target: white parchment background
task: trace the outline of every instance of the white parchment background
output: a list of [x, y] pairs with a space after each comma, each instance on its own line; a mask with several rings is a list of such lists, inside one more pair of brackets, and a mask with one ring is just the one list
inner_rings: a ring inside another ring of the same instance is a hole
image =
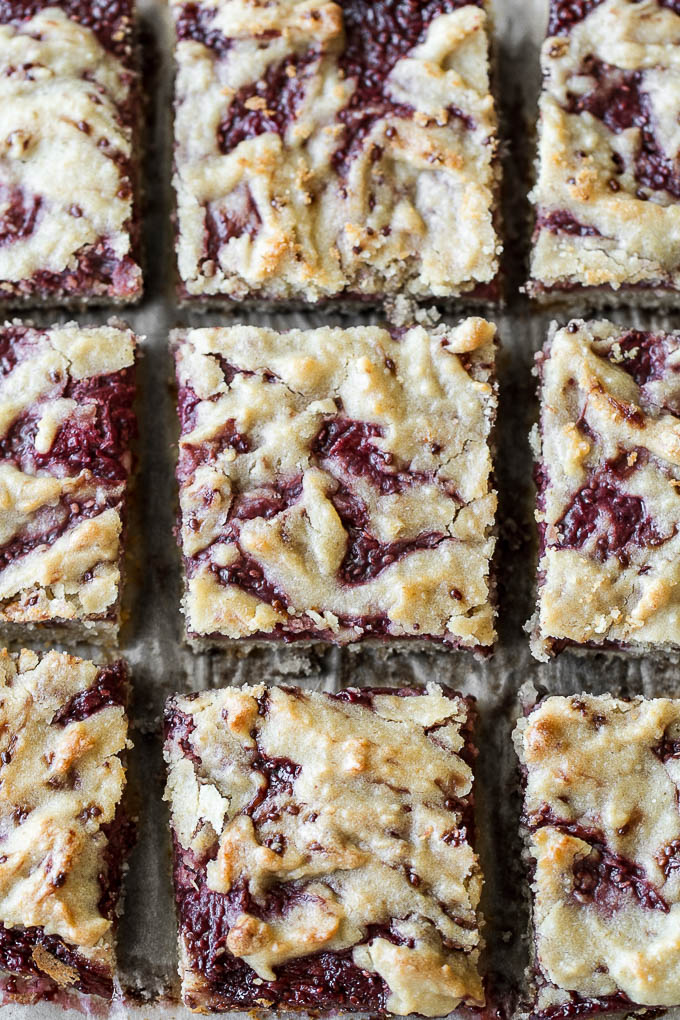
[[[532, 661], [522, 626], [532, 611], [532, 563], [531, 458], [526, 437], [535, 414], [532, 360], [545, 335], [550, 317], [533, 311], [516, 291], [525, 274], [527, 206], [526, 195], [538, 70], [537, 48], [546, 25], [547, 0], [495, 0], [501, 110], [504, 121], [506, 179], [504, 209], [508, 238], [506, 268], [512, 290], [506, 311], [497, 317], [501, 337], [498, 484], [501, 497], [499, 558], [500, 648], [490, 663], [479, 663], [466, 654], [439, 652], [392, 656], [377, 652], [269, 650], [242, 657], [230, 653], [194, 655], [181, 645], [179, 565], [173, 535], [176, 497], [173, 476], [175, 429], [167, 335], [180, 322], [222, 324], [239, 319], [217, 312], [187, 315], [173, 305], [169, 181], [171, 150], [168, 127], [171, 90], [171, 69], [163, 0], [141, 0], [149, 108], [146, 189], [147, 296], [141, 308], [124, 316], [144, 339], [140, 367], [140, 474], [135, 496], [138, 510], [127, 589], [129, 617], [122, 636], [122, 651], [132, 665], [134, 680], [134, 747], [130, 762], [130, 779], [140, 803], [140, 833], [126, 884], [126, 907], [119, 931], [119, 959], [123, 986], [145, 998], [144, 1005], [116, 1004], [112, 1013], [138, 1018], [185, 1018], [192, 1015], [177, 1004], [175, 934], [166, 810], [162, 802], [163, 774], [159, 728], [164, 701], [170, 693], [233, 683], [294, 681], [313, 688], [336, 689], [343, 685], [397, 684], [438, 679], [478, 698], [480, 715], [477, 798], [486, 886], [483, 907], [487, 918], [488, 966], [500, 989], [520, 980], [526, 962], [525, 917], [517, 840], [516, 774], [510, 739], [517, 689], [529, 679], [553, 692], [614, 690], [623, 693], [680, 693], [676, 665], [598, 655], [582, 658], [567, 653], [547, 668]], [[368, 318], [338, 318], [320, 312], [302, 315], [243, 314], [240, 319], [277, 326], [315, 326], [329, 321], [363, 323]], [[7, 1006], [0, 1010], [0, 1020], [47, 1020], [79, 1016], [55, 1006]], [[613, 317], [633, 325], [679, 326], [670, 320], [626, 311]]]

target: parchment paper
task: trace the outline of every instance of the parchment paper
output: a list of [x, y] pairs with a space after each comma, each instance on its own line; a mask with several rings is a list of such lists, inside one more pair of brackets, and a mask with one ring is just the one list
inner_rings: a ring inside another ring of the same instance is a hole
[[[172, 248], [170, 178], [171, 147], [169, 118], [172, 80], [169, 33], [163, 0], [141, 0], [147, 92], [149, 96], [146, 174], [147, 297], [139, 310], [120, 313], [144, 339], [139, 371], [140, 471], [135, 493], [127, 594], [128, 619], [122, 635], [121, 651], [131, 664], [134, 682], [133, 741], [128, 773], [140, 807], [139, 837], [126, 882], [125, 909], [118, 936], [119, 966], [127, 1000], [114, 1006], [110, 1015], [175, 1020], [193, 1015], [177, 1004], [174, 904], [171, 891], [167, 810], [161, 799], [164, 781], [159, 724], [165, 699], [170, 693], [248, 682], [294, 682], [310, 688], [334, 690], [344, 685], [406, 684], [438, 679], [477, 697], [480, 716], [476, 794], [479, 816], [479, 847], [486, 879], [483, 908], [487, 921], [487, 965], [497, 990], [519, 983], [527, 962], [526, 915], [517, 828], [516, 764], [510, 740], [519, 689], [527, 680], [552, 692], [680, 693], [676, 664], [598, 654], [583, 656], [566, 653], [546, 667], [532, 660], [523, 626], [533, 610], [533, 545], [531, 467], [528, 432], [536, 414], [533, 354], [544, 340], [551, 317], [531, 309], [517, 289], [525, 277], [528, 226], [527, 181], [533, 156], [531, 135], [539, 77], [538, 50], [547, 21], [547, 0], [495, 0], [499, 92], [504, 135], [507, 308], [496, 316], [503, 348], [499, 368], [500, 394], [497, 477], [500, 494], [499, 593], [499, 649], [489, 662], [479, 662], [466, 653], [433, 652], [392, 655], [374, 651], [301, 652], [289, 647], [243, 654], [193, 654], [181, 645], [179, 560], [173, 535], [176, 495], [173, 473], [176, 427], [171, 390], [172, 365], [167, 344], [168, 330], [178, 324], [224, 324], [243, 320], [282, 328], [376, 321], [366, 314], [341, 317], [320, 312], [285, 315], [180, 312], [172, 296]], [[64, 1020], [81, 1015], [54, 1005], [28, 1006], [7, 1005], [0, 1010], [1, 1020]], [[678, 328], [665, 317], [624, 310], [609, 316], [628, 325]], [[39, 322], [64, 321], [74, 316], [32, 315]], [[80, 321], [101, 321], [107, 315], [82, 315]], [[97, 649], [76, 649], [96, 656]]]

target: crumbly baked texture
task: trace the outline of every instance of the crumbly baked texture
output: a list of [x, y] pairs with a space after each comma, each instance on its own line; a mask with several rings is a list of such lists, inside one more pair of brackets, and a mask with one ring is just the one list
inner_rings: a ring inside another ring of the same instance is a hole
[[538, 496], [536, 516], [540, 535], [537, 612], [533, 620], [532, 649], [536, 657], [543, 660], [567, 644], [649, 652], [677, 649], [680, 639], [680, 333], [652, 333], [621, 327], [606, 321], [573, 321], [566, 327], [555, 331], [537, 360], [540, 377], [541, 418], [535, 443]]
[[183, 1002], [202, 1012], [265, 1007], [443, 1015], [460, 1006], [484, 1006], [484, 992], [479, 973], [481, 872], [472, 845], [472, 706], [469, 700], [431, 683], [424, 689], [350, 689], [331, 694], [260, 685], [172, 697], [166, 709], [167, 790], [175, 848], [175, 876]]
[[36, 992], [52, 999], [60, 989], [111, 998], [113, 992], [115, 915], [125, 857], [132, 840], [132, 827], [121, 805], [126, 773], [121, 757], [128, 745], [126, 716], [127, 670], [121, 661], [103, 667], [53, 650], [42, 656], [26, 650], [14, 655], [0, 651], [0, 824], [3, 848], [0, 857], [0, 972], [4, 972], [3, 988], [15, 998], [35, 1001]]
[[637, 1006], [671, 1006], [680, 1004], [680, 816], [676, 799], [680, 780], [680, 701], [667, 699], [622, 701], [608, 695], [596, 696], [548, 697], [519, 722], [514, 737], [525, 779], [524, 824], [532, 873], [534, 952], [532, 1015], [567, 1018], [610, 1010], [630, 1013]]
[[336, 299], [378, 299], [401, 292], [420, 299], [466, 297], [484, 301], [497, 300], [500, 245], [497, 219], [498, 165], [496, 114], [489, 81], [489, 19], [486, 0], [372, 0], [273, 0], [266, 5], [256, 0], [171, 0], [176, 30], [175, 183], [177, 198], [177, 254], [181, 297], [186, 300], [272, 301], [296, 304]]
[[174, 333], [181, 427], [177, 473], [180, 489], [180, 538], [186, 574], [184, 609], [189, 639], [198, 645], [238, 639], [336, 642], [396, 639], [434, 640], [474, 650], [490, 650], [495, 637], [490, 562], [494, 547], [495, 492], [492, 487], [489, 439], [495, 415], [494, 348], [495, 326], [473, 317], [455, 326], [426, 330], [420, 326], [390, 332], [378, 327], [279, 332], [250, 325]]
[[562, 300], [598, 306], [626, 301], [642, 304], [671, 304], [680, 287], [680, 161], [680, 4], [675, 0], [551, 0], [550, 25], [542, 53], [544, 83], [540, 103], [537, 179], [532, 194], [536, 215], [529, 293], [540, 301]]
[[76, 0], [2, 0], [0, 7], [0, 304], [129, 303], [141, 297], [142, 275], [139, 263], [139, 217], [137, 205], [139, 94], [133, 47], [134, 0], [119, 0], [114, 4], [94, 4]]
[[25, 640], [36, 627], [49, 636], [75, 636], [94, 641], [115, 642], [118, 628], [128, 480], [132, 466], [130, 444], [137, 432], [133, 407], [135, 338], [128, 329], [110, 326], [86, 328], [71, 324], [41, 330], [15, 322], [0, 326], [0, 633], [7, 639]]

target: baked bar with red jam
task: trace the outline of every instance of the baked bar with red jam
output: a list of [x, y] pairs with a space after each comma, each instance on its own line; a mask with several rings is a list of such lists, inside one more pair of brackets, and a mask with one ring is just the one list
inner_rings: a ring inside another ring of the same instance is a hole
[[77, 0], [0, 0], [0, 302], [9, 305], [131, 303], [142, 295], [139, 243], [140, 227], [137, 192], [140, 103], [134, 45], [134, 0], [106, 3]]
[[532, 195], [536, 213], [529, 291], [540, 302], [558, 301], [599, 306], [633, 301], [637, 305], [674, 305], [680, 286], [680, 138], [677, 127], [680, 110], [680, 0], [551, 0], [548, 36], [542, 51], [543, 87], [540, 106], [537, 176]]
[[280, 640], [345, 644], [361, 641], [417, 640], [489, 653], [494, 641], [494, 593], [490, 575], [496, 502], [491, 473], [490, 437], [496, 410], [494, 371], [495, 326], [473, 317], [456, 326], [414, 327], [389, 332], [381, 327], [333, 328], [283, 332], [252, 326], [193, 329], [174, 333], [181, 430], [177, 471], [180, 493], [179, 535], [186, 576], [184, 607], [188, 638], [197, 647], [228, 642]]
[[118, 632], [128, 481], [132, 466], [131, 443], [136, 433], [134, 367], [136, 339], [129, 330], [118, 326], [80, 327], [74, 323], [41, 330], [15, 322], [0, 326], [0, 634], [7, 640], [26, 640], [36, 628], [51, 639], [74, 638], [113, 644]]
[[641, 653], [672, 651], [680, 646], [680, 333], [647, 332], [599, 321], [573, 320], [566, 328], [554, 329], [542, 353], [537, 356], [541, 405], [540, 424], [535, 438], [538, 502], [536, 515], [539, 529], [538, 606], [532, 624], [532, 648], [536, 658], [545, 659], [566, 646], [632, 650]]
[[486, 303], [499, 299], [499, 272], [497, 123], [489, 73], [489, 16], [487, 0], [270, 0], [171, 0], [176, 32], [175, 173], [179, 290], [184, 301], [304, 304], [328, 301], [381, 300], [391, 294], [444, 300], [462, 297]]
[[524, 779], [524, 826], [533, 900], [533, 951], [528, 1012], [536, 1019], [566, 1019], [609, 1012], [644, 1015], [648, 1008], [680, 1005], [680, 816], [677, 793], [680, 782], [680, 700], [661, 699], [618, 700], [610, 695], [545, 698], [519, 722], [514, 737]]
[[186, 1005], [201, 1012], [265, 1008], [443, 1016], [455, 1009], [484, 1006], [484, 990], [478, 967], [481, 940], [478, 908], [482, 879], [474, 848], [472, 700], [431, 683], [424, 689], [349, 689], [333, 694], [261, 685], [173, 697], [167, 705], [165, 757], [169, 768], [166, 799], [170, 802], [182, 993]]
[[73, 1005], [77, 993], [112, 998], [114, 973], [114, 937], [118, 899], [125, 861], [135, 830], [122, 804], [125, 781], [124, 753], [128, 745], [125, 707], [128, 683], [127, 669], [122, 660], [103, 667], [53, 650], [41, 656], [27, 650], [12, 654], [0, 651], [0, 999], [32, 1003], [43, 998]]

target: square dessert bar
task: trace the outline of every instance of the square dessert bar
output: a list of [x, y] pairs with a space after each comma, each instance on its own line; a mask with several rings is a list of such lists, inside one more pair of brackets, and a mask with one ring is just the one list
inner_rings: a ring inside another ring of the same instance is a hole
[[622, 701], [607, 695], [596, 697], [585, 694], [569, 697], [548, 697], [519, 722], [514, 736], [524, 778], [524, 825], [530, 865], [533, 902], [533, 966], [530, 972], [530, 1014], [540, 1018], [589, 1016], [608, 1011], [624, 1014], [645, 1014], [645, 1007], [680, 1005], [680, 815], [676, 796], [680, 780], [680, 701], [667, 699]]
[[474, 317], [451, 327], [401, 329], [391, 333], [379, 327], [335, 328], [283, 332], [248, 325], [174, 333], [181, 429], [177, 474], [180, 491], [180, 538], [186, 577], [184, 609], [189, 640], [197, 647], [243, 639], [346, 643], [365, 640], [412, 639], [489, 652], [494, 642], [493, 586], [490, 576], [496, 496], [492, 485], [490, 439], [496, 408], [494, 373], [495, 326]]
[[677, 129], [680, 100], [680, 2], [674, 0], [551, 0], [548, 36], [541, 53], [544, 82], [540, 105], [537, 178], [532, 195], [536, 216], [529, 293], [541, 302], [562, 301], [603, 305], [632, 300], [638, 305], [675, 304], [680, 286], [680, 136]]
[[54, 638], [74, 637], [94, 641], [115, 642], [119, 624], [122, 555], [124, 544], [128, 480], [132, 466], [131, 442], [137, 432], [133, 407], [135, 338], [129, 330], [111, 326], [86, 328], [71, 324], [42, 330], [12, 322], [0, 327], [0, 633], [6, 639], [26, 639], [37, 626]]
[[473, 845], [473, 701], [430, 683], [426, 689], [349, 689], [332, 694], [260, 685], [171, 698], [166, 709], [167, 798], [171, 808], [182, 996], [186, 1006], [201, 1012], [257, 1008], [332, 1010], [441, 1016], [459, 1007], [483, 1007], [485, 994], [477, 965], [481, 946], [479, 904], [482, 877]]
[[116, 911], [125, 860], [135, 831], [122, 803], [125, 780], [124, 754], [128, 746], [125, 707], [128, 683], [126, 665], [120, 661], [103, 667], [53, 650], [41, 657], [27, 650], [13, 656], [3, 649], [0, 660], [0, 997], [33, 1003], [42, 997], [67, 1004], [73, 991], [111, 998], [113, 990]]
[[624, 328], [605, 321], [572, 321], [567, 327], [554, 330], [537, 362], [540, 379], [541, 417], [536, 441], [538, 502], [537, 517], [540, 538], [537, 611], [533, 620], [532, 649], [541, 660], [569, 645], [650, 652], [677, 649], [680, 645], [680, 333], [654, 333]]
[[184, 301], [304, 304], [328, 300], [380, 300], [391, 295], [490, 302], [499, 299], [499, 168], [496, 112], [490, 89], [488, 0], [269, 0], [170, 0], [176, 29], [175, 172], [179, 290]]
[[0, 302], [10, 305], [128, 303], [141, 297], [142, 275], [139, 263], [140, 217], [137, 198], [139, 167], [138, 140], [141, 114], [134, 46], [134, 0], [106, 3], [75, 0], [1, 0], [0, 5]]

